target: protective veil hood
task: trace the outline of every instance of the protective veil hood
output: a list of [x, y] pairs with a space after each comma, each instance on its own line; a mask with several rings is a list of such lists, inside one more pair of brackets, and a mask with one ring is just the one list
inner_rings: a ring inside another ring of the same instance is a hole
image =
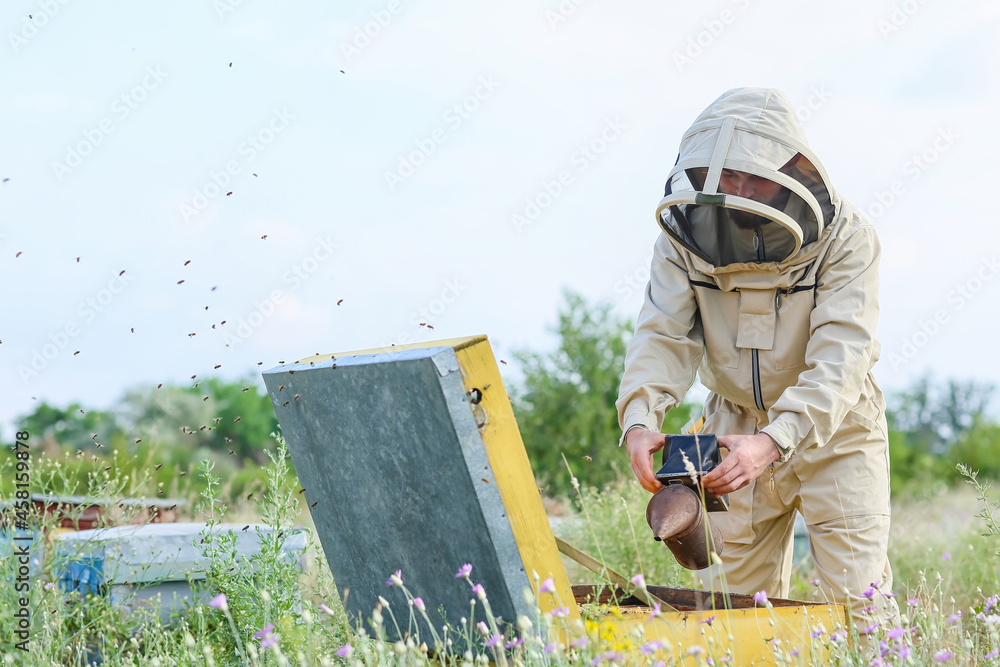
[[[819, 160], [810, 149], [792, 104], [780, 90], [762, 88], [737, 88], [728, 91], [711, 104], [684, 134], [675, 166], [668, 177], [664, 196], [657, 209], [657, 220], [673, 242], [717, 268], [743, 264], [781, 263], [797, 254], [800, 249], [816, 242], [833, 219], [838, 199]], [[728, 194], [719, 189], [724, 170], [744, 173], [770, 181], [768, 188], [757, 188], [756, 192], [766, 191], [769, 196]]]

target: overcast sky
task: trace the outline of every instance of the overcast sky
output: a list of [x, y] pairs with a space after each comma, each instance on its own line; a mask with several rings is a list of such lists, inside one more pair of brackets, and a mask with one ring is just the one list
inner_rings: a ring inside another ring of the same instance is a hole
[[552, 327], [565, 288], [615, 304], [615, 312], [634, 322], [658, 229], [653, 215], [681, 135], [699, 112], [727, 88], [744, 85], [781, 87], [797, 106], [812, 146], [843, 196], [870, 214], [883, 244], [880, 384], [891, 392], [929, 370], [941, 377], [1000, 381], [997, 351], [1000, 227], [991, 203], [997, 188], [1000, 5], [994, 2], [724, 0], [653, 3], [577, 0], [525, 3], [417, 0], [269, 3], [258, 0], [94, 3], [10, 0], [1, 13], [0, 278], [2, 282], [0, 430], [5, 439], [39, 400], [107, 408], [128, 388], [218, 375], [232, 380], [305, 355], [484, 333], [501, 359], [518, 348], [552, 349]]

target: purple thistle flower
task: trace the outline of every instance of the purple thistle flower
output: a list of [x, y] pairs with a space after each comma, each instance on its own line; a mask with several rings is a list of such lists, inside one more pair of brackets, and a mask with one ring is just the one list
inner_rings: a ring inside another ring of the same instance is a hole
[[878, 629], [878, 623], [873, 623], [860, 631], [860, 633], [865, 635], [870, 634], [874, 632]]
[[838, 643], [844, 640], [846, 636], [846, 632], [842, 631], [833, 633], [830, 638], [833, 643]]
[[596, 667], [600, 664], [602, 660], [601, 656], [597, 656], [593, 658], [592, 658], [590, 662], [591, 667]]
[[570, 612], [569, 607], [563, 606], [553, 609], [550, 613], [553, 618], [567, 618]]
[[604, 659], [613, 662], [624, 663], [625, 656], [621, 652], [617, 651], [608, 651], [603, 654]]
[[630, 581], [636, 586], [641, 588], [645, 588], [645, 583], [644, 576], [640, 573], [633, 576]]
[[349, 658], [353, 652], [353, 648], [350, 643], [346, 643], [335, 652], [336, 657]]
[[657, 661], [654, 665], [654, 667], [665, 667], [665, 662], [661, 660], [659, 661]]
[[887, 633], [887, 637], [892, 640], [897, 640], [902, 639], [906, 632], [905, 628], [900, 627], [890, 629]]
[[477, 623], [477, 629], [485, 636], [489, 635], [489, 629], [485, 622], [481, 621]]
[[908, 606], [916, 606], [919, 602], [918, 598], [914, 597], [910, 598], [908, 598], [907, 602]]
[[662, 649], [662, 642], [654, 640], [644, 645], [640, 648], [641, 653], [645, 655], [650, 655], [654, 652]]
[[511, 649], [521, 645], [525, 642], [523, 637], [519, 637], [518, 639], [512, 641], [505, 644], [504, 647], [506, 649]]
[[489, 648], [496, 646], [502, 639], [502, 636], [498, 634], [494, 634], [486, 643], [486, 647]]
[[254, 635], [254, 639], [260, 639], [265, 637], [269, 635], [273, 632], [274, 628], [274, 624], [272, 623], [267, 624], [267, 625]]
[[549, 577], [542, 582], [539, 589], [539, 593], [555, 593], [555, 587], [553, 578]]
[[949, 650], [943, 649], [935, 654], [934, 658], [936, 662], [943, 662], [949, 660], [953, 657], [953, 653]]
[[578, 649], [587, 646], [588, 642], [588, 638], [584, 636], [576, 639], [571, 642], [571, 646]]
[[323, 612], [331, 616], [335, 615], [334, 611], [329, 607], [327, 605], [320, 603], [319, 607]]
[[661, 610], [661, 604], [658, 602], [654, 602], [654, 606], [648, 618], [647, 617], [647, 622], [651, 621], [659, 615]]
[[995, 607], [997, 603], [1000, 598], [1000, 596], [994, 595], [986, 599], [986, 604], [984, 607], [984, 612], [988, 612]]
[[701, 645], [695, 645], [688, 648], [687, 654], [692, 656], [695, 655], [702, 655], [706, 653], [706, 651]]
[[753, 599], [757, 604], [766, 605], [768, 600], [765, 590], [762, 590], [753, 595]]
[[208, 606], [223, 611], [223, 612], [228, 611], [228, 607], [227, 598], [224, 593], [220, 593], [209, 601]]
[[815, 586], [819, 586], [820, 584], [820, 580], [818, 579], [811, 579], [809, 583]]
[[899, 647], [897, 651], [897, 654], [900, 660], [906, 660], [910, 657], [912, 652], [909, 646], [904, 644]]
[[542, 650], [546, 654], [550, 654], [554, 651], [556, 650], [557, 646], [556, 642], [553, 642], [549, 644]]
[[962, 612], [958, 611], [950, 615], [947, 619], [947, 623], [954, 623], [959, 620], [962, 616]]
[[413, 606], [417, 608], [421, 612], [425, 611], [425, 605], [421, 597], [414, 597], [412, 603], [413, 601]]
[[999, 655], [1000, 655], [1000, 649], [995, 649], [984, 655], [984, 659], [988, 659], [987, 660], [995, 658]]
[[271, 647], [277, 645], [277, 638], [272, 635], [267, 636], [269, 637], [264, 638], [261, 642], [261, 649], [266, 649]]
[[402, 587], [403, 583], [401, 577], [401, 570], [397, 569], [390, 577], [386, 582], [386, 586], [393, 586]]
[[711, 626], [712, 622], [717, 618], [717, 615], [713, 615], [701, 621], [700, 623], [705, 624]]
[[485, 600], [486, 596], [485, 590], [482, 585], [477, 583], [472, 588], [472, 592], [478, 596], [481, 600]]
[[942, 554], [941, 559], [943, 561], [950, 560], [951, 556], [950, 552], [944, 552], [946, 553]]
[[468, 578], [472, 571], [473, 567], [471, 563], [467, 563], [462, 565], [455, 575], [455, 578]]
[[860, 597], [868, 599], [872, 598], [877, 589], [875, 584], [873, 582], [861, 595]]

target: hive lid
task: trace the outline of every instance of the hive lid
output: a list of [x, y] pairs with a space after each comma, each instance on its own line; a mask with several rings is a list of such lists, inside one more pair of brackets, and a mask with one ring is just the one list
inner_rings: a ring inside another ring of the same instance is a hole
[[[470, 616], [470, 584], [454, 576], [464, 563], [473, 563], [472, 580], [484, 586], [494, 613], [512, 622], [518, 614], [533, 614], [534, 606], [525, 599], [524, 589], [537, 589], [537, 582], [553, 576], [559, 600], [577, 614], [572, 594], [490, 346], [485, 335], [428, 343], [312, 357], [264, 371], [264, 379], [306, 496], [335, 581], [341, 591], [350, 589], [344, 603], [352, 622], [369, 617], [380, 596], [388, 600], [397, 617], [407, 609], [402, 591], [384, 584], [391, 573], [399, 569], [407, 589], [424, 600], [428, 610], [443, 608], [446, 620], [457, 627], [459, 618]], [[543, 611], [559, 605], [556, 596], [544, 594], [538, 602]]]

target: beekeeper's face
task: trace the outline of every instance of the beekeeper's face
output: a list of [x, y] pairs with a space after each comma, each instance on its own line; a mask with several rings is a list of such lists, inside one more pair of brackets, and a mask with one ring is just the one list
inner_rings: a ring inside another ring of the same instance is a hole
[[725, 194], [735, 195], [766, 204], [773, 204], [782, 191], [782, 186], [772, 180], [737, 170], [723, 169], [718, 187], [719, 191]]
[[[738, 170], [724, 169], [721, 174], [718, 189], [723, 194], [738, 196], [765, 204], [775, 205], [780, 209], [784, 203], [777, 201], [784, 196], [784, 190], [781, 185], [769, 179]], [[749, 230], [769, 222], [766, 218], [746, 211], [738, 210], [731, 210], [730, 215], [733, 222], [740, 228]]]

